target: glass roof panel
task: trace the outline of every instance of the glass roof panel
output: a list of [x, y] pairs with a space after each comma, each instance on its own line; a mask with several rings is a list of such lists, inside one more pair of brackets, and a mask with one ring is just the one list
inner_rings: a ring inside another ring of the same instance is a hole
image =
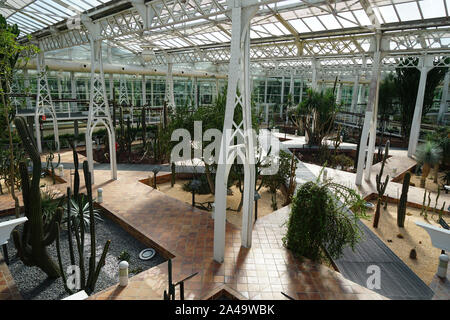
[[337, 16], [337, 18], [341, 23], [344, 27], [349, 27], [349, 28], [358, 26], [358, 22], [355, 18], [350, 11], [346, 11], [348, 12], [340, 12]]
[[309, 26], [312, 31], [321, 31], [326, 30], [325, 28], [316, 17], [308, 17], [310, 18], [305, 18], [304, 17], [303, 22]]
[[385, 6], [379, 7], [383, 20], [387, 23], [392, 23], [399, 22], [393, 6], [391, 5], [387, 5], [389, 6]]
[[364, 10], [355, 10], [353, 12], [360, 23], [362, 25], [371, 25], [370, 19], [368, 17]]
[[419, 2], [419, 3], [422, 13], [425, 19], [435, 18], [440, 17], [446, 16], [445, 8], [443, 0], [423, 0]]
[[102, 4], [103, 3], [96, 0], [12, 0], [6, 0], [5, 2], [1, 1], [0, 13], [13, 23], [17, 23], [22, 33], [30, 33], [49, 26], [75, 15], [81, 12]]
[[305, 25], [301, 19], [297, 19], [295, 20], [290, 20], [289, 23], [300, 33], [304, 33], [311, 32], [311, 30]]
[[330, 14], [328, 15], [323, 15], [318, 17], [325, 26], [328, 30], [337, 29], [341, 28], [341, 26], [334, 16]]
[[422, 19], [416, 2], [408, 2], [410, 3], [397, 4], [395, 5], [398, 13], [402, 21], [418, 20]]

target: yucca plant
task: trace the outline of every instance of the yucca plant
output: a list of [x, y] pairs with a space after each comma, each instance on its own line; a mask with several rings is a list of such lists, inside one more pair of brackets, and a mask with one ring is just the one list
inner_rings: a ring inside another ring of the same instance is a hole
[[427, 141], [417, 147], [416, 156], [417, 163], [422, 164], [422, 172], [420, 185], [421, 189], [425, 187], [426, 178], [427, 178], [429, 174], [431, 169], [434, 165], [438, 164], [441, 159], [442, 150], [436, 142], [431, 141]]
[[[90, 221], [89, 202], [88, 198], [84, 195], [80, 195], [81, 201], [81, 207], [75, 199], [71, 198], [71, 210], [70, 214], [71, 222], [71, 227], [72, 231], [78, 229], [80, 222], [80, 206], [82, 213], [84, 228], [87, 230], [90, 226]], [[103, 221], [100, 215], [100, 211], [97, 209], [93, 209], [94, 219], [98, 221]], [[61, 223], [67, 223], [68, 215], [66, 211]]]

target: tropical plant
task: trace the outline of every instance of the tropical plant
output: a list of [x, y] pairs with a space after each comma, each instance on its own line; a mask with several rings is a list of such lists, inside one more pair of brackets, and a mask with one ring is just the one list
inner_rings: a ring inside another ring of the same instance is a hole
[[[80, 194], [77, 200], [73, 196], [70, 200], [71, 204], [71, 209], [70, 216], [67, 211], [66, 211], [63, 217], [62, 222], [67, 224], [69, 217], [72, 219], [70, 224], [72, 228], [72, 232], [78, 230], [80, 222], [80, 216], [84, 224], [84, 228], [87, 230], [90, 226], [90, 215], [89, 200], [86, 195]], [[94, 219], [98, 221], [104, 221], [101, 217], [99, 209], [93, 209]]]
[[322, 145], [322, 140], [328, 135], [329, 135], [333, 128], [335, 118], [339, 110], [339, 107], [336, 103], [336, 99], [333, 89], [328, 89], [324, 91], [315, 91], [312, 89], [307, 89], [306, 96], [297, 108], [297, 114], [302, 117], [306, 133], [308, 137], [308, 144], [311, 145], [318, 146]]
[[280, 151], [278, 160], [279, 162], [278, 169], [276, 173], [271, 175], [265, 175], [263, 181], [263, 185], [268, 188], [272, 199], [271, 206], [273, 210], [278, 210], [277, 199], [277, 191], [288, 182], [291, 174], [291, 155], [284, 151]]
[[[20, 214], [20, 209], [19, 200], [15, 193], [15, 180], [17, 176], [20, 158], [15, 158], [15, 152], [14, 141], [16, 136], [12, 129], [11, 123], [14, 117], [15, 111], [12, 107], [9, 95], [11, 91], [10, 83], [12, 81], [16, 65], [22, 52], [28, 51], [31, 55], [39, 50], [35, 45], [22, 45], [17, 39], [20, 33], [20, 31], [17, 25], [9, 25], [4, 17], [0, 14], [0, 94], [1, 98], [0, 103], [0, 109], [2, 109], [2, 113], [0, 116], [0, 144], [7, 143], [8, 145], [7, 155], [9, 158], [9, 173], [7, 177], [9, 181], [6, 185], [15, 203], [15, 214], [18, 218]], [[25, 62], [30, 58], [22, 58]]]
[[[287, 224], [287, 232], [283, 239], [284, 246], [293, 252], [296, 257], [306, 257], [314, 261], [322, 261], [328, 255], [334, 259], [339, 258], [347, 246], [353, 248], [361, 238], [362, 232], [357, 222], [360, 217], [365, 217], [365, 202], [355, 190], [334, 182], [330, 179], [320, 182], [321, 173], [316, 181], [309, 181], [299, 187], [293, 199], [290, 215]], [[348, 211], [350, 207], [354, 214]]]
[[420, 187], [423, 188], [425, 187], [426, 179], [428, 176], [432, 167], [439, 163], [442, 154], [442, 150], [436, 142], [430, 141], [426, 141], [425, 143], [421, 144], [417, 147], [416, 154], [415, 154], [417, 162], [422, 165], [422, 174], [421, 176]]

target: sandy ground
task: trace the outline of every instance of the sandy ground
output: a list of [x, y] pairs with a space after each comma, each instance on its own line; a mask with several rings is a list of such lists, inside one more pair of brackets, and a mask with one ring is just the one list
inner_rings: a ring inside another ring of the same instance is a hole
[[[434, 183], [434, 170], [432, 170], [429, 175], [426, 179], [425, 185], [425, 189], [437, 193], [438, 189], [438, 184]], [[418, 176], [413, 173], [412, 172], [410, 183], [413, 183], [416, 187], [420, 187], [420, 184], [421, 176]], [[442, 187], [443, 180], [444, 175], [445, 177], [445, 172], [439, 172], [439, 182]]]
[[[40, 179], [40, 183], [41, 187], [47, 186], [51, 186], [53, 185], [53, 181], [51, 177], [47, 175], [48, 176], [44, 176], [46, 177]], [[0, 182], [2, 186], [3, 190], [3, 194], [9, 194], [7, 187], [5, 185], [3, 180], [0, 180]], [[55, 181], [55, 184], [59, 184], [59, 182], [57, 181]], [[16, 189], [15, 188], [16, 192], [20, 192], [20, 191]]]
[[[361, 219], [362, 222], [378, 235], [393, 252], [401, 259], [428, 285], [431, 283], [433, 277], [437, 270], [439, 258], [441, 250], [432, 246], [430, 237], [424, 229], [416, 225], [414, 221], [420, 221], [437, 226], [438, 214], [432, 214], [428, 211], [428, 220], [425, 220], [423, 216], [420, 216], [420, 209], [407, 207], [405, 221], [405, 228], [399, 228], [397, 225], [397, 204], [388, 204], [387, 210], [382, 209], [380, 216], [379, 224], [377, 230], [372, 227], [375, 208], [367, 212], [371, 216], [371, 220]], [[414, 260], [409, 257], [411, 249], [415, 248], [417, 253], [417, 259]], [[445, 214], [444, 219], [449, 222], [449, 216]], [[397, 237], [400, 233], [404, 238]], [[393, 240], [389, 243], [387, 240]], [[373, 200], [372, 203], [377, 204]]]
[[[240, 191], [234, 185], [231, 189], [234, 195], [227, 195], [227, 221], [240, 228], [242, 225], [242, 213], [235, 211], [239, 204], [241, 196]], [[158, 190], [165, 193], [170, 196], [190, 204], [192, 200], [192, 194], [183, 190], [181, 186], [189, 180], [178, 180], [172, 189], [170, 182], [158, 184]], [[258, 217], [261, 217], [271, 213], [274, 211], [271, 206], [271, 194], [269, 193], [267, 188], [262, 187], [260, 191], [261, 198], [258, 202]], [[214, 195], [209, 194], [207, 195], [196, 195], [196, 202], [214, 201]], [[282, 193], [278, 190], [277, 195], [277, 200], [278, 208], [281, 208], [285, 199]]]

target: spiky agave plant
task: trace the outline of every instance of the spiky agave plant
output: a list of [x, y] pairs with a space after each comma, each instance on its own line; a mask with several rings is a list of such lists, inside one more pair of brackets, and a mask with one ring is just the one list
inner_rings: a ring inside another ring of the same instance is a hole
[[427, 141], [417, 147], [417, 150], [415, 155], [418, 163], [423, 165], [422, 168], [422, 173], [421, 178], [420, 187], [424, 188], [426, 179], [428, 176], [432, 167], [437, 164], [438, 164], [441, 158], [442, 153], [442, 149], [440, 148], [438, 144], [432, 141]]
[[[79, 228], [80, 220], [80, 216], [82, 216], [83, 223], [86, 230], [90, 228], [90, 220], [89, 201], [87, 197], [81, 194], [80, 201], [81, 207], [76, 200], [72, 198], [70, 199], [71, 203], [71, 216], [70, 214], [72, 230], [75, 230]], [[94, 219], [99, 221], [103, 221], [100, 215], [100, 210], [96, 209], [93, 209]], [[66, 223], [69, 216], [66, 211], [61, 222]]]

